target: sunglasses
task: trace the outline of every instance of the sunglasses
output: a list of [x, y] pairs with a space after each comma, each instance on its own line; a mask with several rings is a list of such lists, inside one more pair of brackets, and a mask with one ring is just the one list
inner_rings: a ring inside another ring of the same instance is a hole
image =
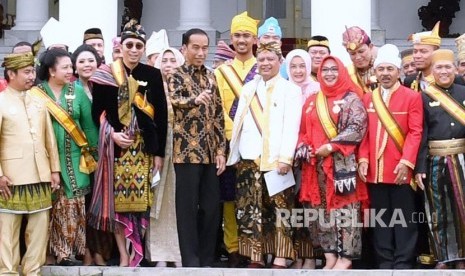
[[135, 46], [136, 49], [139, 50], [143, 49], [144, 48], [144, 44], [142, 43], [135, 43], [135, 44], [132, 42], [128, 42], [124, 44], [127, 49], [131, 49]]

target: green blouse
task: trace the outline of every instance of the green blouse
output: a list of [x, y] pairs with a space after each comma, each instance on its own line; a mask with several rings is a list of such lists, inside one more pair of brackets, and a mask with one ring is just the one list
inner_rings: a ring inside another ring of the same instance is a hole
[[[79, 165], [81, 154], [81, 147], [78, 146], [71, 137], [52, 115], [51, 117], [57, 142], [60, 161], [61, 171], [62, 185], [67, 198], [73, 198], [85, 195], [90, 192], [90, 178], [88, 174], [80, 172]], [[86, 135], [90, 149], [96, 149], [98, 141], [98, 130], [92, 119], [91, 108], [91, 103], [82, 86], [72, 83], [63, 87], [60, 98], [57, 100], [47, 81], [42, 83], [43, 87], [49, 96], [61, 106], [64, 110], [68, 111], [67, 100], [65, 96], [69, 93], [69, 85], [73, 85], [75, 97], [71, 98], [72, 104], [72, 117], [76, 123]]]

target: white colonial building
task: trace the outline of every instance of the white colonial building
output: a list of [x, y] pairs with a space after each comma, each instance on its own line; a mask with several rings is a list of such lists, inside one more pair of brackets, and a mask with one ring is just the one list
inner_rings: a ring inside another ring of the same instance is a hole
[[[346, 60], [348, 57], [341, 45], [341, 35], [346, 26], [358, 25], [367, 31], [371, 31], [372, 39], [376, 46], [389, 42], [396, 44], [401, 48], [408, 47], [407, 37], [412, 33], [424, 30], [418, 15], [418, 9], [422, 6], [427, 5], [430, 0], [417, 0], [413, 1], [397, 0], [233, 0], [143, 0], [142, 24], [148, 34], [163, 28], [168, 31], [170, 44], [176, 47], [181, 45], [181, 33], [193, 27], [203, 28], [209, 32], [212, 47], [219, 38], [229, 39], [230, 22], [233, 16], [247, 10], [252, 17], [262, 20], [271, 16], [277, 17], [283, 30], [283, 36], [292, 40], [308, 39], [312, 35], [324, 35], [329, 38], [331, 48], [334, 54]], [[85, 29], [92, 27], [98, 27], [102, 29], [106, 42], [106, 57], [111, 56], [111, 39], [119, 32], [124, 0], [0, 0], [4, 8], [4, 23], [8, 26], [14, 18], [15, 25], [9, 30], [5, 30], [0, 43], [0, 53], [7, 53], [15, 43], [24, 40], [32, 42], [38, 37], [38, 32], [51, 15], [67, 25], [68, 33], [56, 35], [66, 37], [71, 51], [82, 42], [82, 34]], [[457, 12], [450, 28], [450, 33], [465, 33], [465, 1], [460, 1], [461, 10]], [[453, 48], [453, 39], [446, 39], [442, 41], [445, 47]]]

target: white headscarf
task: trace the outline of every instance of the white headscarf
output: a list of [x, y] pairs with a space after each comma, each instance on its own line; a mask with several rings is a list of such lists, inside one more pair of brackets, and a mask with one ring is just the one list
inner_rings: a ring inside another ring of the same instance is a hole
[[[310, 76], [311, 72], [311, 58], [308, 52], [304, 50], [300, 49], [294, 49], [288, 53], [285, 59], [286, 61], [286, 70], [290, 81], [300, 86], [302, 90], [302, 94], [306, 100], [310, 95], [317, 93], [320, 89], [319, 83], [312, 80]], [[304, 61], [306, 68], [307, 75], [305, 81], [301, 83], [296, 83], [292, 78], [290, 71], [290, 67], [292, 59], [297, 56], [301, 57]]]
[[174, 55], [176, 59], [177, 63], [177, 68], [185, 63], [185, 59], [181, 52], [177, 49], [172, 47], [168, 47], [168, 48], [162, 50], [155, 62], [154, 67], [158, 69], [161, 69], [161, 65], [162, 59], [164, 55], [167, 51], [171, 51]]

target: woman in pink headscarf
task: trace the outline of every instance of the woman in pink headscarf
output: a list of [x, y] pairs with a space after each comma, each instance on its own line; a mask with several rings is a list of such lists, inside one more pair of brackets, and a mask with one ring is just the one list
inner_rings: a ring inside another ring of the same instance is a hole
[[[304, 103], [308, 97], [316, 93], [320, 90], [320, 86], [318, 82], [314, 81], [311, 77], [311, 58], [308, 52], [300, 49], [296, 49], [289, 52], [286, 57], [286, 62], [285, 60], [287, 74], [290, 81], [298, 85], [301, 89]], [[312, 235], [315, 235], [316, 231], [308, 231], [314, 227], [310, 226], [309, 229], [305, 228], [301, 228], [294, 232], [294, 246], [297, 253], [296, 261], [293, 263], [292, 268], [299, 269], [315, 269], [315, 261], [314, 248], [312, 240]], [[301, 177], [301, 172], [300, 168], [295, 168], [294, 172], [296, 180], [296, 195], [299, 195]], [[296, 208], [303, 207], [296, 196], [295, 204], [296, 202]]]
[[316, 93], [320, 90], [320, 86], [318, 82], [312, 80], [311, 75], [311, 58], [309, 54], [305, 51], [301, 49], [296, 49], [289, 52], [286, 57], [286, 67], [287, 73], [290, 81], [298, 85], [302, 90], [302, 95], [304, 96], [303, 103], [310, 96]]

